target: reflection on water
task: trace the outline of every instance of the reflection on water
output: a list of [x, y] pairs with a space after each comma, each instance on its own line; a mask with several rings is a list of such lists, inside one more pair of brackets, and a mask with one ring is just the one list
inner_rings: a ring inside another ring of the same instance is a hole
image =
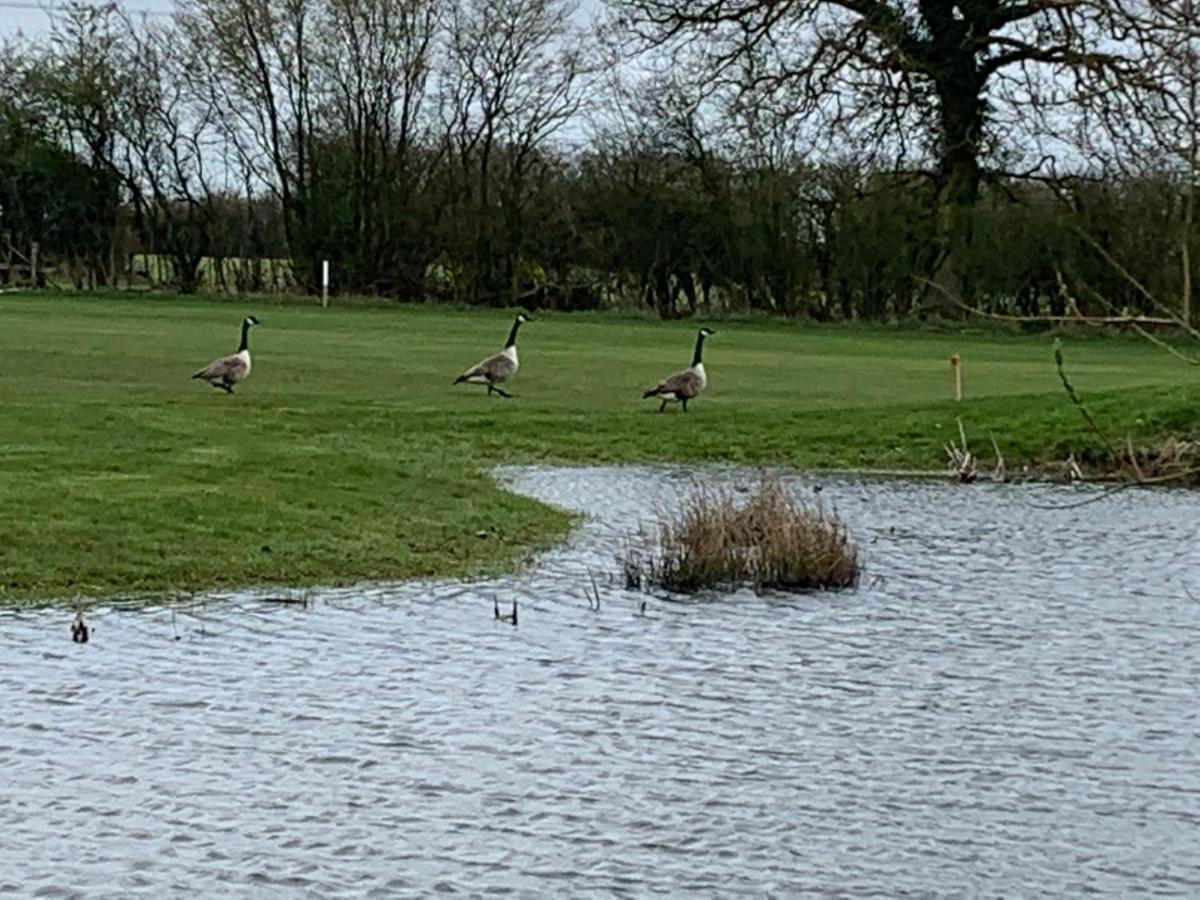
[[[990, 894], [1200, 892], [1200, 606], [1184, 590], [1200, 594], [1200, 496], [1128, 491], [1088, 507], [1045, 511], [1032, 506], [1080, 496], [1053, 488], [797, 479], [798, 491], [820, 484], [863, 543], [867, 570], [858, 591], [791, 598], [739, 595], [696, 604], [650, 600], [645, 618], [635, 614], [642, 598], [603, 584], [600, 611], [587, 608], [588, 569], [609, 571], [622, 534], [658, 504], [670, 504], [691, 482], [684, 469], [507, 470], [514, 489], [592, 514], [568, 547], [544, 557], [527, 573], [483, 584], [417, 584], [319, 593], [310, 608], [269, 605], [242, 594], [179, 610], [96, 611], [90, 643], [73, 645], [63, 609], [0, 615], [0, 892], [41, 895], [156, 893], [304, 894], [554, 892]], [[493, 597], [522, 602], [519, 628], [493, 621]]]

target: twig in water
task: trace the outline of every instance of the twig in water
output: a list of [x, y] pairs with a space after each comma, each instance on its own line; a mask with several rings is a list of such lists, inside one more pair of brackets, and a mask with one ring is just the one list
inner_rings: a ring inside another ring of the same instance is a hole
[[952, 441], [946, 444], [944, 448], [950, 460], [952, 473], [963, 483], [970, 483], [976, 480], [976, 460], [969, 450], [961, 417], [957, 417], [962, 447], [956, 446]]
[[592, 594], [588, 595], [589, 608], [593, 611], [599, 611], [601, 606], [600, 599], [600, 595], [596, 581], [593, 573], [589, 566], [588, 571], [592, 589]]
[[1099, 502], [1123, 491], [1138, 486], [1137, 482], [1125, 482], [1120, 484], [1107, 488], [1103, 492], [1084, 499], [1063, 504], [1040, 504], [1032, 501], [1028, 504], [1033, 508], [1044, 510], [1070, 510]]
[[309, 596], [306, 594], [298, 597], [271, 596], [259, 598], [262, 602], [286, 605], [296, 605], [306, 607], [309, 605]]
[[72, 641], [76, 643], [87, 643], [89, 639], [89, 629], [84, 620], [82, 609], [78, 609], [74, 620], [71, 627], [71, 633]]
[[1002, 483], [1006, 481], [1006, 469], [1004, 459], [994, 436], [989, 430], [989, 437], [993, 446], [997, 461], [993, 476], [995, 482]]
[[1072, 450], [1064, 464], [1065, 471], [1068, 478], [1072, 483], [1085, 480], [1083, 473], [1076, 460]]
[[518, 625], [518, 612], [516, 599], [513, 600], [512, 610], [511, 614], [505, 614], [503, 615], [499, 612], [498, 601], [494, 594], [494, 618], [499, 621], [511, 623], [514, 627]]

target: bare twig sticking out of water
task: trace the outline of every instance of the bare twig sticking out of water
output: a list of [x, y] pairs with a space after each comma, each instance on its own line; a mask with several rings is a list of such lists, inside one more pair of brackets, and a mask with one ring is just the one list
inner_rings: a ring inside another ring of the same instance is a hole
[[600, 594], [595, 577], [589, 566], [588, 571], [592, 590], [588, 597], [589, 609], [595, 612], [600, 610], [601, 602]]
[[1006, 480], [1006, 469], [1004, 459], [994, 435], [989, 430], [989, 435], [996, 457], [996, 466], [993, 475], [993, 480], [998, 483], [1004, 483]]
[[948, 442], [944, 448], [950, 461], [952, 472], [961, 483], [970, 483], [975, 481], [977, 476], [977, 461], [974, 455], [970, 452], [961, 416], [956, 418], [961, 441], [961, 447], [955, 445], [953, 441]]
[[496, 620], [509, 623], [515, 627], [518, 623], [518, 614], [517, 599], [513, 600], [511, 613], [502, 615], [499, 610], [498, 600], [494, 595], [494, 617]]
[[1069, 481], [1073, 482], [1084, 481], [1084, 475], [1077, 462], [1073, 451], [1071, 451], [1064, 463], [1064, 471]]
[[[949, 461], [949, 473], [952, 478], [962, 483], [974, 483], [978, 476], [978, 469], [982, 460], [970, 450], [962, 417], [955, 417], [958, 427], [960, 442], [957, 444], [951, 440], [943, 445]], [[1007, 473], [1005, 461], [994, 434], [989, 430], [988, 434], [995, 456], [995, 465], [991, 475], [991, 480], [996, 483], [1003, 483], [1007, 481]]]
[[71, 626], [71, 636], [73, 642], [82, 644], [89, 642], [89, 629], [84, 620], [82, 609], [78, 609], [74, 620]]
[[[621, 565], [626, 590], [642, 590], [644, 583], [645, 555], [641, 546], [631, 537], [626, 537], [624, 552], [617, 557]], [[642, 542], [647, 542], [647, 536], [644, 529], [639, 529], [639, 536]]]
[[181, 639], [177, 629], [176, 616], [176, 611], [172, 608], [172, 626], [175, 640], [178, 641]]

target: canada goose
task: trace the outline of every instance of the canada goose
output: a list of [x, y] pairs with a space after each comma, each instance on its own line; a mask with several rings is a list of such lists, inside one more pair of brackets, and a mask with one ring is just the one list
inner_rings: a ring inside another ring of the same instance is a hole
[[457, 377], [454, 382], [455, 385], [464, 382], [487, 385], [489, 397], [493, 392], [507, 398], [513, 396], [497, 386], [516, 373], [519, 367], [516, 343], [519, 326], [531, 320], [523, 313], [519, 313], [514, 321], [504, 348], [501, 352], [486, 358]]
[[689, 400], [695, 398], [705, 387], [707, 382], [705, 370], [702, 361], [702, 349], [705, 338], [716, 333], [713, 329], [702, 327], [698, 332], [693, 359], [691, 366], [670, 376], [651, 389], [644, 392], [643, 398], [658, 396], [663, 399], [660, 405], [660, 414], [665, 408], [669, 401], [680, 401], [685, 414]]
[[261, 324], [254, 315], [244, 318], [241, 329], [241, 341], [237, 352], [231, 355], [216, 359], [207, 366], [194, 374], [191, 378], [207, 380], [213, 387], [222, 389], [229, 393], [233, 393], [233, 386], [248, 377], [251, 371], [251, 359], [248, 347], [248, 335], [250, 327]]
[[498, 601], [494, 596], [494, 618], [497, 620], [510, 623], [515, 627], [518, 623], [518, 619], [517, 600], [513, 600], [512, 610], [511, 614], [505, 614], [503, 615], [499, 612]]

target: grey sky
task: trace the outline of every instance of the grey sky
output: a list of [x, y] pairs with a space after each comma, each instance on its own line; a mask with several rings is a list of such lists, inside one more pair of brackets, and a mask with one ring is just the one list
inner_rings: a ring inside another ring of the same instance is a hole
[[[0, 34], [11, 35], [19, 31], [31, 34], [43, 33], [48, 29], [50, 17], [46, 9], [58, 5], [54, 2], [41, 3], [36, 0], [0, 0]], [[136, 0], [126, 6], [132, 11], [145, 10], [156, 12], [169, 12], [173, 5], [172, 0]]]
[[[0, 0], [0, 37], [16, 34], [19, 30], [29, 34], [43, 33], [48, 29], [50, 17], [46, 10], [62, 0], [49, 0], [45, 2], [38, 0]], [[174, 0], [130, 0], [123, 4], [130, 12], [145, 11], [160, 13], [170, 12], [174, 6]], [[579, 12], [585, 15], [599, 11], [603, 5], [603, 0], [578, 0]]]

